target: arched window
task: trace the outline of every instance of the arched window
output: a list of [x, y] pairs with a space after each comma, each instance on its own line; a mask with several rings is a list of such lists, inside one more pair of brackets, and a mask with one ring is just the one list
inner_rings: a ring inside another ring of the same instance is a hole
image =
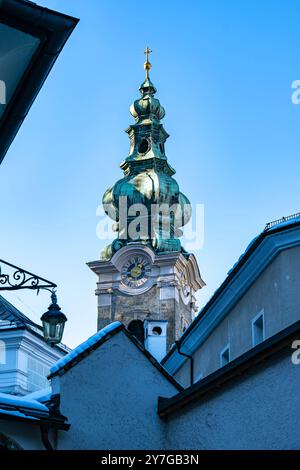
[[6, 364], [6, 346], [4, 341], [0, 340], [0, 365], [5, 364]]
[[0, 432], [0, 451], [7, 450], [23, 450], [23, 448], [14, 440]]
[[129, 323], [128, 328], [129, 332], [133, 335], [140, 341], [143, 346], [144, 344], [144, 326], [142, 321], [140, 320], [134, 320]]

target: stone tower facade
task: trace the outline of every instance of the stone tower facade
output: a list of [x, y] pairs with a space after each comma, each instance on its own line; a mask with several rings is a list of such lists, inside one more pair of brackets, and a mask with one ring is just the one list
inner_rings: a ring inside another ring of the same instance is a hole
[[87, 264], [98, 276], [96, 293], [98, 300], [98, 329], [113, 321], [121, 320], [142, 342], [147, 334], [143, 325], [149, 326], [152, 322], [163, 321], [167, 322], [167, 349], [181, 335], [193, 319], [196, 310], [195, 301], [195, 292], [206, 284], [201, 278], [196, 258], [182, 247], [179, 239], [182, 234], [181, 228], [191, 219], [191, 206], [189, 200], [179, 189], [178, 183], [173, 177], [175, 170], [169, 165], [165, 152], [165, 142], [168, 136], [161, 122], [166, 112], [158, 100], [154, 97], [156, 90], [149, 77], [150, 64], [148, 60], [149, 49], [146, 48], [146, 77], [140, 88], [141, 98], [135, 101], [129, 110], [136, 121], [126, 131], [130, 139], [130, 148], [129, 155], [120, 165], [125, 175], [104, 193], [103, 204], [106, 214], [114, 220], [113, 229], [116, 233], [116, 239], [103, 250], [99, 260]]

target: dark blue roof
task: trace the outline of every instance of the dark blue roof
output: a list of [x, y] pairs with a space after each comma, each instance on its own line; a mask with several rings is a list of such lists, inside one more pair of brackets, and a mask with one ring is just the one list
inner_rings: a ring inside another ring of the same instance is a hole
[[19, 327], [33, 326], [39, 329], [41, 329], [41, 327], [32, 321], [21, 312], [2, 296], [0, 294], [0, 321], [8, 321], [15, 324], [18, 328]]

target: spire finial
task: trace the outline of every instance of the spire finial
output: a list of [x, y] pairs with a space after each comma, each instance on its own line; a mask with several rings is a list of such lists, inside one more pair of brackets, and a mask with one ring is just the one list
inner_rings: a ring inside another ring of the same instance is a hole
[[149, 72], [151, 68], [151, 64], [148, 59], [149, 58], [149, 54], [153, 52], [148, 46], [147, 46], [144, 52], [144, 53], [146, 56], [146, 62], [144, 64], [144, 68], [146, 71], [146, 79], [149, 79]]

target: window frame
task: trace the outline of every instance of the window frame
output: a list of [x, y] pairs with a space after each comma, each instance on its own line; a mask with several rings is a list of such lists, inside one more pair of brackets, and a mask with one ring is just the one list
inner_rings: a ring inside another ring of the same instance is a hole
[[[220, 362], [220, 367], [223, 367], [229, 363], [231, 359], [230, 348], [230, 343], [228, 343], [220, 352], [219, 360]], [[226, 353], [228, 350], [228, 361], [225, 363], [223, 363], [224, 355], [225, 351]]]
[[[251, 323], [252, 335], [252, 347], [254, 347], [266, 340], [265, 324], [265, 320], [264, 309], [263, 309], [252, 319]], [[262, 340], [257, 342], [254, 341], [255, 337], [255, 328], [257, 323], [259, 319], [262, 319]]]

